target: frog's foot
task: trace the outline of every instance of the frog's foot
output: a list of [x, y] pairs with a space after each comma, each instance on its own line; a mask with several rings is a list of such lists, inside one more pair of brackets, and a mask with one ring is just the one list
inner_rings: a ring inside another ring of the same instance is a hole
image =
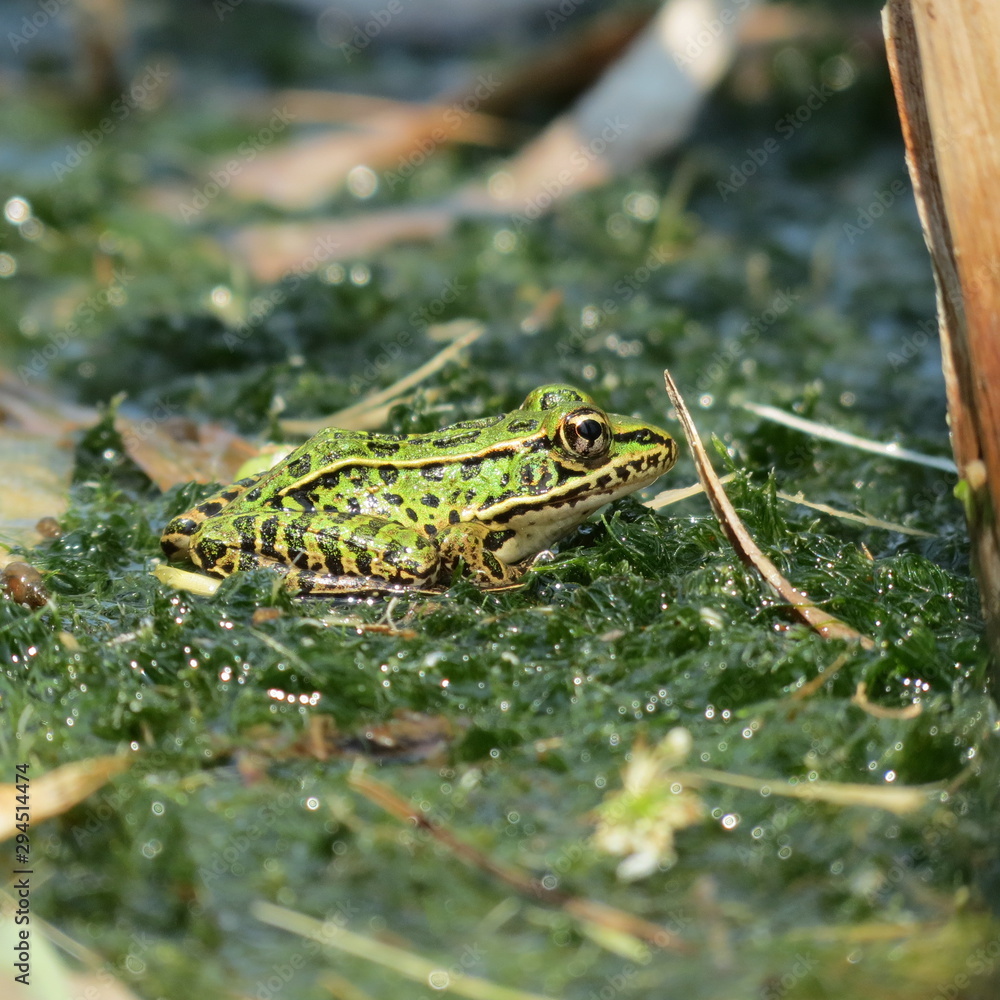
[[461, 561], [476, 587], [486, 590], [506, 589], [517, 584], [528, 568], [527, 562], [512, 564], [503, 561], [495, 553], [506, 542], [510, 532], [491, 529], [478, 522], [456, 524], [441, 532], [436, 539], [441, 555], [442, 571], [434, 582], [446, 586]]
[[344, 575], [336, 576], [321, 572], [276, 566], [284, 574], [284, 587], [294, 595], [301, 598], [332, 598], [340, 596], [366, 597], [371, 596], [388, 597], [407, 594], [441, 594], [444, 587], [422, 586], [391, 582], [382, 578]]

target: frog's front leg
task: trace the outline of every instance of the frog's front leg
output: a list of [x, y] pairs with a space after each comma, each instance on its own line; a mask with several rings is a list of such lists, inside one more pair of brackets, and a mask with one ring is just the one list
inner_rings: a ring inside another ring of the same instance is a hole
[[502, 589], [516, 585], [533, 562], [529, 559], [513, 565], [504, 561], [496, 554], [513, 532], [491, 529], [480, 522], [459, 522], [441, 531], [436, 538], [443, 565], [449, 567], [449, 577], [454, 574], [460, 559], [476, 586], [485, 590]]
[[237, 571], [269, 566], [285, 575], [285, 587], [298, 594], [319, 596], [365, 592], [390, 592], [403, 589], [441, 590], [450, 579], [450, 572], [442, 565], [440, 552], [434, 540], [414, 528], [381, 517], [333, 512], [319, 516], [285, 511], [213, 516], [190, 538], [190, 559], [211, 574], [225, 576]]
[[168, 559], [177, 560], [188, 557], [191, 540], [206, 519], [219, 515], [234, 500], [257, 483], [264, 474], [263, 472], [242, 479], [205, 499], [194, 507], [169, 521], [161, 535], [161, 547]]

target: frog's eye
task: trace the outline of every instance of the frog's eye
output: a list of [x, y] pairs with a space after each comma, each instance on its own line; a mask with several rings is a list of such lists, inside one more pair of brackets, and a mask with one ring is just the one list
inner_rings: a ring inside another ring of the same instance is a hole
[[583, 458], [594, 458], [605, 454], [609, 448], [611, 437], [609, 424], [603, 413], [593, 410], [582, 410], [570, 414], [564, 419], [559, 428], [560, 443], [572, 455]]

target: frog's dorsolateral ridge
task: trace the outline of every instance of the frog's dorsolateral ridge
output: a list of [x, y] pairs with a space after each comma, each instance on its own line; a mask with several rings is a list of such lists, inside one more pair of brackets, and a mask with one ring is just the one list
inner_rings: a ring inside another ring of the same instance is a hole
[[460, 564], [479, 588], [498, 589], [515, 584], [534, 558], [603, 505], [653, 482], [676, 462], [677, 445], [668, 432], [633, 418], [604, 413], [587, 394], [566, 385], [550, 385], [532, 391], [519, 409], [500, 416], [458, 423], [434, 432], [406, 436], [326, 428], [269, 471], [238, 481], [168, 523], [160, 543], [169, 559], [187, 558], [215, 576], [268, 566], [284, 574], [287, 588], [302, 596], [446, 590]]

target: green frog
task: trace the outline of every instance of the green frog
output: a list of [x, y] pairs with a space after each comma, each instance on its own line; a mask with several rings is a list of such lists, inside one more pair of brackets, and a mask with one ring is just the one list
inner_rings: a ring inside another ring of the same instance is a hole
[[535, 558], [606, 503], [652, 483], [675, 464], [678, 446], [668, 432], [634, 418], [604, 413], [589, 395], [567, 385], [547, 385], [533, 391], [518, 410], [499, 416], [460, 422], [434, 432], [402, 435], [325, 428], [270, 470], [241, 480], [167, 523], [160, 543], [169, 559], [188, 558], [210, 574], [223, 577], [240, 570], [270, 567], [284, 574], [286, 587], [302, 596], [445, 590], [461, 566], [481, 589], [501, 589], [516, 584]]

